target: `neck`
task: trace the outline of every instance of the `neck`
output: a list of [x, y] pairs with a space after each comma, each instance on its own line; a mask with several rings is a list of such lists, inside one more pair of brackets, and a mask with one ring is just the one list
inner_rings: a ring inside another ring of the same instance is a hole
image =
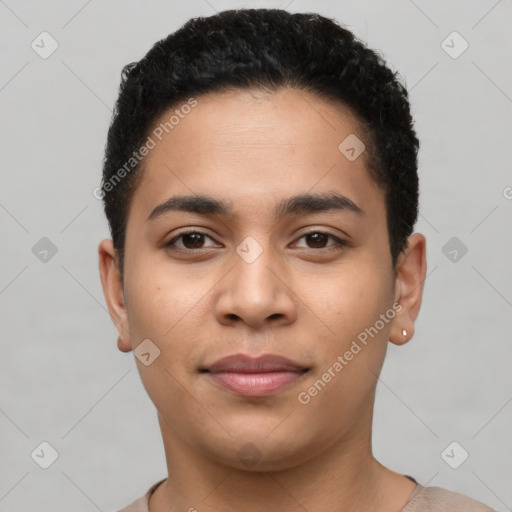
[[385, 468], [373, 457], [371, 447], [371, 410], [369, 418], [360, 418], [362, 423], [370, 425], [366, 430], [354, 428], [354, 433], [327, 445], [324, 450], [291, 467], [279, 470], [259, 471], [242, 470], [209, 458], [203, 452], [180, 441], [175, 433], [159, 415], [167, 462], [169, 478], [157, 488], [150, 501], [150, 512], [198, 511], [203, 512], [224, 512], [238, 510], [249, 512], [259, 512], [263, 510], [278, 510], [282, 512], [293, 512], [299, 511], [317, 512], [331, 510], [338, 512], [365, 511], [397, 512], [403, 507], [414, 490], [415, 484], [404, 476]]

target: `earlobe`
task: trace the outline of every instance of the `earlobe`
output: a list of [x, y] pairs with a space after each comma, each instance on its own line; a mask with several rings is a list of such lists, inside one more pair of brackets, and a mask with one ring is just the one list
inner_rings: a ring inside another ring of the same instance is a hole
[[414, 324], [419, 312], [421, 304], [426, 273], [426, 239], [422, 234], [416, 233], [409, 237], [407, 247], [400, 256], [397, 263], [395, 290], [395, 300], [402, 307], [394, 319], [389, 340], [396, 345], [402, 345], [409, 341], [414, 335]]
[[119, 336], [118, 338], [117, 345], [119, 350], [123, 352], [130, 352], [132, 349], [129, 343], [126, 343], [122, 336]]
[[117, 343], [119, 350], [126, 352], [131, 351], [131, 346], [128, 328], [126, 308], [124, 300], [124, 295], [121, 277], [116, 261], [116, 252], [111, 239], [105, 239], [100, 243], [98, 248], [100, 276], [104, 295], [111, 318], [120, 334]]

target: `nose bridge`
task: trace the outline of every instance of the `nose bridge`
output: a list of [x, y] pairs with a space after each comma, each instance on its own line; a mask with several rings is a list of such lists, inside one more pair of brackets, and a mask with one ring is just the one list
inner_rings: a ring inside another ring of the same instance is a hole
[[267, 242], [263, 247], [254, 237], [247, 237], [236, 249], [237, 257], [235, 257], [235, 269], [236, 276], [235, 283], [241, 285], [237, 291], [238, 294], [246, 295], [248, 300], [251, 300], [256, 303], [269, 299], [269, 294], [273, 296], [275, 292], [275, 274], [271, 271], [272, 259], [275, 267], [276, 261]]
[[226, 321], [227, 318], [233, 319], [234, 315], [252, 326], [260, 325], [270, 318], [280, 318], [282, 322], [292, 321], [295, 317], [295, 305], [289, 289], [284, 283], [286, 278], [280, 267], [278, 259], [266, 239], [249, 236], [237, 246], [236, 251], [233, 255], [233, 267], [226, 277], [217, 306], [217, 312], [221, 317], [221, 321]]

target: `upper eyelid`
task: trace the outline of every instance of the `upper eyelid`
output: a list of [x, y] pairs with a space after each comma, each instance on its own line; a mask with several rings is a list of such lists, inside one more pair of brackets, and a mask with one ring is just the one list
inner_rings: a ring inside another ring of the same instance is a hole
[[[169, 240], [166, 245], [170, 245], [170, 244], [179, 240], [183, 237], [190, 234], [199, 234], [204, 236], [217, 243], [218, 243], [213, 237], [204, 232], [197, 230], [192, 230], [190, 231], [185, 231], [180, 233]], [[191, 249], [185, 248], [188, 250], [201, 250], [199, 249]]]

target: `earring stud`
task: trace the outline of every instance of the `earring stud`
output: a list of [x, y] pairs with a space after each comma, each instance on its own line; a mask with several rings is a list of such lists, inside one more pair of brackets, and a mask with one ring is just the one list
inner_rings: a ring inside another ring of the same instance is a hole
[[406, 334], [408, 334], [406, 329], [403, 329], [402, 332], [402, 334], [404, 337], [408, 335]]

